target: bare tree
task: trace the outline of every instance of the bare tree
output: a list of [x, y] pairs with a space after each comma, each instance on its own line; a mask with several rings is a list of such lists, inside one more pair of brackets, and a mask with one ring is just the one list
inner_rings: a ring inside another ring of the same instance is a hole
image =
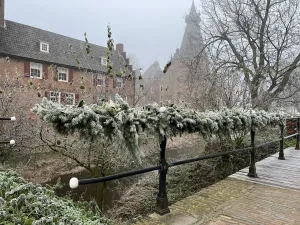
[[247, 85], [251, 98], [252, 107], [256, 107], [268, 109], [287, 87], [294, 71], [299, 66], [300, 56], [300, 40], [299, 36], [300, 20], [299, 0], [284, 0], [274, 1], [268, 0], [264, 1], [258, 0], [207, 0], [203, 2], [203, 8], [204, 12], [201, 27], [204, 38], [204, 48], [210, 59], [216, 71], [224, 68], [234, 70]]

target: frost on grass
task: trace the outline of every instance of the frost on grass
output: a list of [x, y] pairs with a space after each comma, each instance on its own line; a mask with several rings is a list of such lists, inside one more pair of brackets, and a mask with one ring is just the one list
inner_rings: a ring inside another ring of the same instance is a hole
[[27, 182], [22, 178], [18, 176], [15, 172], [9, 171], [0, 171], [0, 224], [46, 225], [58, 224], [59, 225], [67, 224], [82, 225], [102, 225], [113, 224], [113, 223], [101, 217], [99, 209], [95, 203], [74, 203], [71, 199], [59, 197], [55, 195], [53, 190], [48, 189], [44, 187], [35, 185]]
[[62, 134], [71, 134], [78, 131], [82, 138], [96, 137], [97, 138], [108, 137], [112, 140], [118, 139], [124, 141], [129, 151], [139, 160], [139, 155], [138, 146], [140, 132], [146, 132], [150, 135], [159, 136], [165, 135], [169, 138], [184, 133], [198, 133], [204, 137], [210, 137], [213, 135], [224, 136], [239, 132], [243, 132], [257, 129], [266, 126], [276, 126], [285, 124], [285, 120], [283, 115], [278, 113], [269, 113], [261, 110], [243, 109], [225, 109], [218, 111], [213, 111], [201, 112], [186, 108], [181, 108], [176, 106], [160, 107], [156, 104], [149, 105], [142, 108], [132, 108], [118, 95], [116, 95], [115, 102], [111, 101], [103, 106], [80, 104], [77, 106], [65, 106], [48, 101], [45, 97], [41, 103], [37, 105], [31, 110], [45, 121], [51, 123], [56, 131]]

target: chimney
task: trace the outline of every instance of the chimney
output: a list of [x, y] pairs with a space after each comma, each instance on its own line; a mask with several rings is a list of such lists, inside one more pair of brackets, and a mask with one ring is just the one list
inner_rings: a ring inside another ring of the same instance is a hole
[[5, 5], [4, 4], [5, 0], [0, 0], [0, 27], [5, 27], [4, 12], [4, 7]]
[[124, 52], [120, 55], [122, 55], [125, 60], [126, 58], [126, 52]]
[[130, 62], [129, 58], [126, 58], [126, 63], [129, 67]]
[[124, 45], [120, 43], [119, 43], [117, 44], [116, 45], [116, 50], [119, 51], [119, 52], [121, 55], [124, 51]]

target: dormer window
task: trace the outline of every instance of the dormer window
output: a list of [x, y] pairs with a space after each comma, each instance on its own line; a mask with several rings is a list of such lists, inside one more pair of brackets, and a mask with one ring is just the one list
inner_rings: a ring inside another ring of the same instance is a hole
[[103, 57], [101, 57], [101, 64], [106, 66], [107, 64], [107, 58]]
[[45, 42], [40, 42], [40, 51], [42, 52], [49, 53], [49, 44]]

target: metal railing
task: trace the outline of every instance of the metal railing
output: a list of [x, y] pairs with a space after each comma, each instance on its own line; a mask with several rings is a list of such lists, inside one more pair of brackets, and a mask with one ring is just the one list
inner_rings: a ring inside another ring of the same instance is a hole
[[[1, 122], [3, 120], [13, 121], [16, 121], [16, 117], [0, 117]], [[15, 144], [15, 140], [11, 140], [9, 141], [0, 141], [0, 144], [9, 144], [14, 145]]]
[[248, 176], [256, 178], [257, 176], [256, 168], [255, 163], [256, 149], [273, 143], [280, 142], [279, 156], [278, 159], [283, 160], [285, 159], [283, 145], [284, 147], [284, 140], [295, 136], [297, 137], [296, 142], [296, 147], [295, 149], [299, 150], [300, 132], [300, 118], [294, 117], [296, 118], [287, 118], [289, 119], [297, 119], [297, 133], [284, 137], [284, 126], [280, 126], [280, 138], [272, 141], [263, 143], [255, 146], [255, 131], [251, 130], [250, 134], [251, 138], [251, 146], [246, 148], [239, 149], [205, 156], [168, 163], [166, 160], [165, 155], [167, 140], [165, 136], [162, 139], [160, 146], [160, 159], [158, 164], [159, 165], [139, 170], [128, 172], [103, 177], [87, 179], [78, 180], [77, 178], [70, 178], [70, 187], [75, 189], [79, 185], [91, 184], [110, 181], [118, 179], [136, 175], [158, 170], [159, 172], [159, 190], [156, 201], [156, 205], [155, 212], [159, 214], [159, 215], [163, 215], [170, 212], [167, 194], [166, 187], [166, 180], [168, 168], [176, 166], [208, 159], [234, 154], [236, 153], [250, 151], [250, 163]]

